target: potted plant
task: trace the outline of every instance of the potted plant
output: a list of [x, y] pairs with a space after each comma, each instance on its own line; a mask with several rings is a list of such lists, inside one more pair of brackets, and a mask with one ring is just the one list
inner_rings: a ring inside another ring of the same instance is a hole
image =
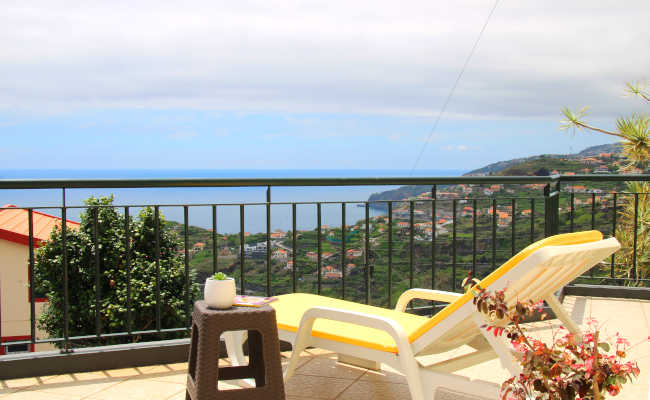
[[[474, 297], [474, 302], [479, 312], [486, 314], [486, 324], [482, 326], [496, 336], [506, 335], [514, 349], [522, 369], [521, 375], [511, 377], [501, 385], [502, 400], [578, 400], [600, 400], [608, 396], [616, 396], [624, 384], [631, 383], [640, 373], [637, 362], [625, 360], [630, 345], [628, 341], [617, 334], [610, 338], [604, 338], [596, 321], [592, 319], [587, 324], [587, 328], [580, 340], [562, 326], [560, 334], [554, 333], [551, 345], [526, 335], [522, 323], [537, 313], [542, 311], [543, 302], [516, 303], [515, 307], [509, 307], [505, 298], [506, 289], [491, 293], [477, 286], [470, 289]], [[540, 319], [544, 319], [546, 315], [542, 313]]]
[[204, 290], [204, 299], [209, 307], [219, 309], [226, 309], [232, 307], [236, 293], [235, 280], [222, 272], [219, 272], [206, 279]]

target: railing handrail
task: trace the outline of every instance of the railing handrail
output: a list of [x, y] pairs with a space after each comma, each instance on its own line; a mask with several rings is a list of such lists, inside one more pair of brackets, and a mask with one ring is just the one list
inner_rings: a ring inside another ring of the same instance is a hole
[[0, 189], [43, 189], [86, 188], [151, 188], [174, 187], [257, 187], [328, 186], [419, 185], [470, 184], [547, 184], [561, 182], [590, 181], [598, 182], [609, 181], [650, 181], [650, 174], [605, 174], [601, 175], [561, 175], [539, 176], [476, 176], [412, 177], [381, 177], [335, 178], [330, 177], [318, 178], [167, 178], [145, 179], [0, 179]]

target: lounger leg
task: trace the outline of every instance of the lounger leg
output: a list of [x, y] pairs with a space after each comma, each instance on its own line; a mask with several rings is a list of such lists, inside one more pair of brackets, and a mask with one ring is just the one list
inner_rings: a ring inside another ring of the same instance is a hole
[[243, 351], [243, 344], [246, 339], [247, 335], [247, 331], [228, 331], [221, 334], [225, 342], [229, 360], [232, 366], [238, 366], [246, 364], [245, 357]]
[[425, 400], [424, 396], [422, 382], [420, 375], [420, 367], [412, 352], [409, 344], [407, 342], [403, 343], [398, 343], [398, 356], [402, 371], [401, 371], [405, 376], [408, 384], [411, 397], [412, 400]]
[[478, 327], [480, 332], [487, 341], [498, 356], [501, 362], [502, 367], [506, 369], [514, 376], [519, 375], [522, 370], [520, 365], [516, 361], [502, 337], [497, 337], [483, 328], [480, 327], [485, 324], [485, 320], [482, 315], [475, 311], [472, 316], [474, 322]]
[[[244, 330], [238, 331], [227, 331], [222, 333], [222, 337], [225, 343], [229, 361], [232, 366], [239, 366], [246, 365], [246, 360], [243, 351], [243, 344], [247, 338], [248, 331]], [[240, 387], [247, 388], [255, 387], [255, 379], [241, 379], [236, 382]]]
[[544, 299], [551, 308], [555, 314], [562, 322], [569, 331], [574, 335], [576, 339], [581, 340], [582, 338], [582, 333], [580, 327], [575, 323], [571, 317], [566, 311], [562, 305], [555, 296], [552, 294]]
[[298, 365], [300, 354], [308, 347], [315, 318], [314, 318], [301, 322], [295, 341], [292, 346], [292, 353], [287, 368], [284, 373], [284, 381], [286, 382], [293, 374]]

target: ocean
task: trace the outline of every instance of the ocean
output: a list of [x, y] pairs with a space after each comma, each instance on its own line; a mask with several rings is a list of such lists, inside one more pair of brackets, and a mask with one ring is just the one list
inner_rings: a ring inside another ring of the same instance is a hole
[[[158, 204], [167, 220], [183, 223], [183, 204], [196, 205], [189, 207], [188, 224], [208, 229], [212, 227], [212, 208], [204, 204], [262, 203], [266, 201], [266, 187], [245, 187], [241, 188], [149, 188], [127, 189], [66, 189], [66, 205], [72, 207], [83, 206], [83, 200], [93, 196], [114, 196], [114, 204], [120, 206], [135, 206], [131, 213], [136, 214], [139, 206]], [[362, 177], [407, 177], [411, 172], [406, 170], [183, 170], [179, 169], [159, 170], [127, 169], [119, 170], [35, 170], [5, 170], [0, 173], [0, 179], [128, 179], [177, 178], [291, 178]], [[272, 187], [272, 202], [293, 202], [340, 201], [351, 202], [346, 207], [346, 224], [352, 224], [365, 217], [364, 208], [353, 203], [367, 200], [370, 194], [392, 189], [398, 186], [357, 186], [353, 187]], [[59, 216], [62, 203], [62, 190], [39, 189], [35, 190], [0, 190], [0, 205], [11, 204], [21, 207], [36, 207], [40, 211]], [[240, 211], [238, 205], [223, 205], [217, 207], [217, 232], [222, 233], [235, 233], [240, 231]], [[266, 209], [264, 205], [246, 205], [244, 231], [254, 233], [266, 231]], [[271, 208], [271, 229], [290, 230], [292, 225], [290, 205], [274, 204]], [[313, 229], [317, 227], [316, 204], [298, 204], [297, 209], [297, 230]], [[322, 225], [341, 226], [341, 204], [322, 204]], [[458, 170], [421, 170], [413, 172], [415, 177], [432, 176], [459, 176], [467, 171]], [[83, 208], [69, 208], [68, 219], [78, 220]], [[371, 209], [371, 216], [380, 212]]]

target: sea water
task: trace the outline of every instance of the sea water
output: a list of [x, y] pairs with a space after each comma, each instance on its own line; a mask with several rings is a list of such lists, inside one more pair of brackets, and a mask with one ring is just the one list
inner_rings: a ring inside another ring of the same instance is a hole
[[[225, 188], [128, 188], [106, 189], [66, 189], [65, 194], [65, 203], [69, 208], [66, 216], [72, 220], [79, 220], [84, 198], [113, 195], [115, 206], [132, 206], [131, 215], [137, 214], [139, 206], [161, 205], [161, 212], [167, 220], [184, 223], [184, 205], [188, 205], [188, 224], [208, 229], [212, 228], [212, 204], [217, 204], [217, 232], [222, 233], [235, 233], [242, 230], [239, 204], [245, 203], [243, 231], [254, 233], [266, 231], [266, 206], [262, 203], [266, 202], [266, 187], [229, 187]], [[418, 177], [459, 176], [466, 171], [452, 170], [418, 170], [411, 175], [410, 171], [400, 170], [183, 170], [179, 169], [159, 170], [126, 170], [7, 170], [0, 172], [0, 179], [150, 179], [173, 178], [311, 178]], [[398, 186], [377, 186], [311, 187], [273, 187], [271, 193], [271, 229], [290, 230], [292, 226], [292, 205], [276, 203], [298, 202], [296, 209], [296, 224], [298, 230], [313, 229], [317, 228], [317, 214], [315, 202], [347, 202], [345, 213], [347, 225], [365, 218], [365, 208], [357, 206], [372, 194], [396, 188]], [[12, 204], [21, 207], [36, 207], [39, 211], [59, 216], [63, 198], [61, 189], [31, 189], [27, 190], [0, 190], [0, 205]], [[331, 226], [340, 226], [342, 221], [341, 204], [321, 204], [321, 224]], [[371, 208], [371, 217], [382, 212]]]

